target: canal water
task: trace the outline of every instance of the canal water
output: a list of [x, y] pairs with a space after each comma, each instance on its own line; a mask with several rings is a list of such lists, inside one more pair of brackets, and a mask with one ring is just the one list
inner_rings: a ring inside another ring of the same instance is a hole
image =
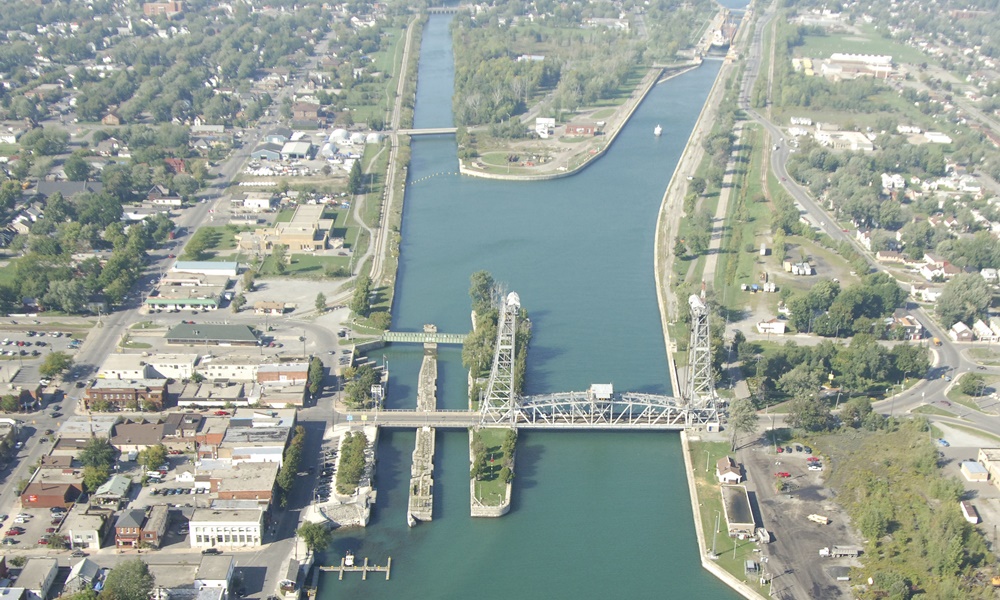
[[[526, 393], [584, 390], [592, 383], [613, 383], [616, 389], [669, 394], [670, 385], [653, 277], [654, 228], [661, 198], [720, 65], [709, 61], [699, 69], [655, 87], [605, 156], [576, 176], [543, 183], [496, 182], [458, 177], [454, 137], [414, 138], [405, 203], [400, 267], [395, 299], [393, 330], [418, 330], [427, 322], [448, 333], [470, 330], [469, 275], [484, 268], [518, 294], [534, 325], [526, 379]], [[434, 521], [407, 528], [405, 512], [413, 432], [382, 432], [378, 449], [378, 502], [369, 528], [337, 533], [327, 561], [334, 562], [348, 550], [380, 564], [393, 557], [392, 581], [322, 575], [320, 600], [342, 597], [385, 598], [648, 598], [731, 599], [737, 596], [701, 569], [678, 436], [671, 433], [521, 432], [511, 513], [500, 519], [469, 518], [469, 469], [466, 431], [437, 431]], [[431, 16], [421, 42], [415, 127], [450, 126], [453, 65], [448, 16]], [[396, 345], [373, 357], [388, 361], [391, 374], [387, 400], [388, 408], [413, 408], [422, 348]], [[466, 376], [459, 348], [440, 348], [439, 407], [466, 408]], [[662, 137], [652, 135], [657, 123], [663, 127]]]

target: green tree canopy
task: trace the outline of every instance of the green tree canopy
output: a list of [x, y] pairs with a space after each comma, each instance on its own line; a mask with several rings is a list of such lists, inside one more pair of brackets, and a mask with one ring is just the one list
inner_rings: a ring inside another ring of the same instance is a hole
[[100, 600], [149, 600], [155, 581], [154, 576], [150, 573], [147, 564], [141, 559], [138, 558], [122, 562], [112, 569], [107, 576], [104, 586], [100, 594]]
[[306, 521], [297, 531], [297, 535], [302, 538], [308, 548], [313, 552], [321, 551], [328, 547], [332, 539], [332, 531], [322, 523], [315, 523]]
[[107, 438], [91, 438], [84, 447], [79, 456], [80, 462], [86, 467], [91, 467], [109, 469], [115, 460], [116, 451]]
[[153, 470], [166, 462], [168, 454], [166, 447], [162, 444], [158, 444], [148, 447], [140, 451], [138, 456], [139, 462], [146, 470]]
[[39, 372], [45, 377], [53, 377], [68, 369], [72, 364], [72, 359], [67, 353], [60, 351], [55, 351], [48, 354], [39, 367]]
[[935, 305], [935, 310], [945, 327], [950, 327], [957, 322], [961, 321], [971, 327], [972, 323], [986, 315], [988, 307], [992, 298], [992, 294], [984, 279], [978, 273], [963, 273], [956, 276], [945, 285], [940, 297]]

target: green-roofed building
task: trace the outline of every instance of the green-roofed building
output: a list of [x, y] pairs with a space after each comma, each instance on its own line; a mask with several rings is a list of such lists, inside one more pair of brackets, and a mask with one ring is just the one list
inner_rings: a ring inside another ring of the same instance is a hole
[[258, 344], [258, 337], [252, 328], [246, 325], [191, 323], [182, 323], [169, 330], [166, 336], [167, 343], [177, 345], [209, 345], [232, 346], [254, 346]]
[[106, 505], [113, 505], [119, 508], [128, 501], [128, 495], [132, 482], [130, 477], [118, 474], [113, 476], [103, 484], [99, 486], [92, 496], [95, 502]]

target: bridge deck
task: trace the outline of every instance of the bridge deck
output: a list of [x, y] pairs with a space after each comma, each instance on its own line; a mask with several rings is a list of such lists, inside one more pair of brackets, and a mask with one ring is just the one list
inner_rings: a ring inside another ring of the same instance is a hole
[[422, 344], [426, 343], [449, 344], [463, 344], [467, 334], [458, 334], [435, 332], [403, 332], [385, 331], [382, 336], [383, 341], [391, 343], [418, 343]]

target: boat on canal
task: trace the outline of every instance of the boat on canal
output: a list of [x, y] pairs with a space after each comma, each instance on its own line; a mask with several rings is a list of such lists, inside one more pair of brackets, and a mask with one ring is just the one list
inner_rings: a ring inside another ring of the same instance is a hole
[[662, 128], [658, 123], [654, 129], [654, 135], [658, 137], [661, 136], [662, 132]]

